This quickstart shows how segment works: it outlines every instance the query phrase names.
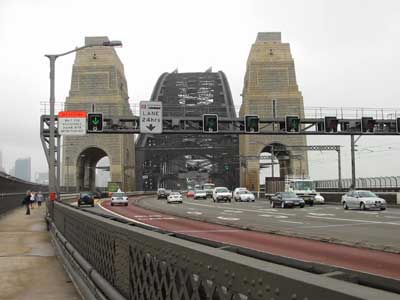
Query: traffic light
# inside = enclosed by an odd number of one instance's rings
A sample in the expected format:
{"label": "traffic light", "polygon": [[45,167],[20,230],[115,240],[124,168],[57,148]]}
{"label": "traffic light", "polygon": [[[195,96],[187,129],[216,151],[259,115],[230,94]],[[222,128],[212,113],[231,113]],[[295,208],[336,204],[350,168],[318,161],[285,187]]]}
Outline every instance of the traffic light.
{"label": "traffic light", "polygon": [[248,133],[258,133],[259,131],[259,116],[255,115],[249,115],[245,116],[245,132]]}
{"label": "traffic light", "polygon": [[101,113],[88,113],[87,118],[87,131],[90,132],[102,132],[103,130],[103,114]]}
{"label": "traffic light", "polygon": [[364,132],[373,132],[374,130],[375,124],[375,120],[371,117],[362,117],[361,122],[361,131]]}
{"label": "traffic light", "polygon": [[400,118],[397,118],[396,121],[396,129],[397,133],[400,133]]}
{"label": "traffic light", "polygon": [[300,118],[297,116],[286,116],[286,122],[285,124],[286,132],[300,132]]}
{"label": "traffic light", "polygon": [[214,114],[203,114],[203,132],[212,133],[217,133],[218,131],[218,115]]}
{"label": "traffic light", "polygon": [[224,164],[224,170],[227,172],[229,172],[230,168],[229,164]]}
{"label": "traffic light", "polygon": [[338,126],[338,121],[336,117],[330,117],[326,116],[325,119],[324,124],[325,132],[337,132]]}

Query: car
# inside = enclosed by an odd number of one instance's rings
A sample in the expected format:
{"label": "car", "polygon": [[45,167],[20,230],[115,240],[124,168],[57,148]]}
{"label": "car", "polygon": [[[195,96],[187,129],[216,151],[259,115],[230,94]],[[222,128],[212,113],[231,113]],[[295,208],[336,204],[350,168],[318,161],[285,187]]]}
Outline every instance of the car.
{"label": "car", "polygon": [[213,196],[213,202],[221,202],[219,201],[231,202],[232,194],[226,187],[215,187],[213,191],[212,198]]}
{"label": "car", "polygon": [[158,188],[157,193],[157,199],[167,199],[168,195],[169,195],[168,191],[164,188]]}
{"label": "car", "polygon": [[236,197],[235,195],[233,200],[243,202],[241,201],[253,202],[255,201],[255,197],[254,194],[247,190],[241,190],[237,192]]}
{"label": "car", "polygon": [[292,192],[279,192],[277,193],[271,197],[270,204],[272,208],[278,207],[282,208],[300,206],[298,207],[303,208],[305,205],[305,200],[299,197],[294,193]]}
{"label": "car", "polygon": [[182,195],[178,192],[171,192],[169,196],[167,198],[167,202],[168,204],[173,203],[180,203],[184,202],[182,200]]}
{"label": "car", "polygon": [[93,197],[96,199],[101,199],[102,197],[102,193],[100,191],[97,191],[93,192]]}
{"label": "car", "polygon": [[319,194],[317,194],[314,198],[314,204],[324,204],[325,202],[324,197]]}
{"label": "car", "polygon": [[93,207],[94,207],[94,200],[93,193],[91,192],[80,192],[77,201],[78,208],[79,207],[82,205],[89,205]]}
{"label": "car", "polygon": [[385,210],[387,204],[385,200],[379,197],[374,193],[370,191],[362,190],[352,190],[343,195],[341,201],[342,205],[345,210],[352,209],[359,209],[363,210],[372,209],[376,209]]}
{"label": "car", "polygon": [[121,205],[128,206],[128,196],[123,192],[119,189],[118,191],[113,193],[111,197],[111,206],[117,205]]}
{"label": "car", "polygon": [[238,193],[240,191],[247,191],[247,188],[243,187],[238,187],[234,189],[233,194],[233,198],[237,201],[239,200]]}
{"label": "car", "polygon": [[195,193],[195,192],[191,190],[187,192],[186,196],[189,197],[194,197]]}
{"label": "car", "polygon": [[206,191],[199,189],[197,190],[195,190],[194,195],[194,200],[201,199],[207,199],[207,196]]}

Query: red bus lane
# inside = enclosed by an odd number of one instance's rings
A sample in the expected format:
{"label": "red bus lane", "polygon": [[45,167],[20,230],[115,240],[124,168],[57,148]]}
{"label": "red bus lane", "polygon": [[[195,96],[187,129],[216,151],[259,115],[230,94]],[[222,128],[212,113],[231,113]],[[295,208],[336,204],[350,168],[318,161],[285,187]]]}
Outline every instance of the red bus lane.
{"label": "red bus lane", "polygon": [[162,229],[205,239],[243,247],[263,252],[310,262],[320,263],[373,274],[396,279],[400,279],[400,254],[391,253],[323,242],[292,237],[289,237],[266,233],[236,229],[232,227],[209,223],[173,216],[145,209],[131,204],[127,207],[110,206],[110,201],[105,201],[100,205],[105,209],[124,217]]}

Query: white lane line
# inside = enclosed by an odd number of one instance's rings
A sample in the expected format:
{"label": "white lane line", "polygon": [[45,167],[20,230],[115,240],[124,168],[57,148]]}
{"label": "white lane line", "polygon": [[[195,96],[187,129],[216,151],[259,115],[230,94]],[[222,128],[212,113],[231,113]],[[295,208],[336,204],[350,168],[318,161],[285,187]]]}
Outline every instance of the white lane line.
{"label": "white lane line", "polygon": [[[207,207],[214,208],[218,208],[226,210],[226,207],[225,207],[210,205],[195,203],[189,203],[187,204],[194,205]],[[241,209],[236,209],[237,210],[243,211],[250,212],[260,213],[260,210],[255,210],[247,209],[239,208]],[[278,212],[275,214],[291,216],[296,216],[296,214],[284,213]],[[232,206],[231,210],[236,210]],[[271,213],[275,213],[273,212],[268,212]]]}
{"label": "white lane line", "polygon": [[305,224],[302,222],[291,221],[285,220],[279,220],[279,222],[289,223],[296,224]]}
{"label": "white lane line", "polygon": [[117,213],[106,208],[101,205],[103,204],[99,204],[99,207],[108,212],[124,219],[132,222],[135,223],[148,226],[154,228],[159,229],[158,227],[141,222],[137,220],[126,217]]}
{"label": "white lane line", "polygon": [[187,214],[196,215],[202,215],[203,213],[202,212],[194,211],[190,211],[186,212]]}
{"label": "white lane line", "polygon": [[241,219],[239,218],[224,217],[220,216],[216,218],[219,218],[217,219],[232,221],[237,221]]}
{"label": "white lane line", "polygon": [[288,216],[276,215],[263,214],[258,216],[263,217],[270,217],[278,219],[283,218],[288,218]]}
{"label": "white lane line", "polygon": [[382,216],[385,218],[400,219],[400,217],[396,216]]}
{"label": "white lane line", "polygon": [[309,215],[320,216],[335,216],[335,214],[331,214],[319,213],[308,213]]}
{"label": "white lane line", "polygon": [[347,219],[337,218],[327,217],[311,216],[307,216],[305,217],[312,218],[323,219],[339,221],[355,222],[362,223],[377,224],[392,225],[396,225],[400,226],[400,223],[389,222],[375,221],[362,220],[352,219]]}
{"label": "white lane line", "polygon": [[237,210],[224,210],[225,213],[234,213],[238,214],[243,213],[243,211]]}

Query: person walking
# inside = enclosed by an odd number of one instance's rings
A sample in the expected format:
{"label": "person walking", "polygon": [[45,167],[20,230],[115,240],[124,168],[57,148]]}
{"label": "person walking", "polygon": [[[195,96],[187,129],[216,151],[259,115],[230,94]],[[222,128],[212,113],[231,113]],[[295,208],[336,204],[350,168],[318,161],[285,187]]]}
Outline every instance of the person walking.
{"label": "person walking", "polygon": [[34,192],[31,192],[30,199],[30,208],[33,209],[34,209],[35,196]]}
{"label": "person walking", "polygon": [[37,200],[36,198],[37,201],[38,207],[41,207],[41,204],[44,199],[44,197],[41,191],[40,190],[38,194],[37,192],[37,198],[36,196]]}
{"label": "person walking", "polygon": [[30,215],[30,211],[31,199],[31,195],[30,191],[27,191],[23,201],[23,203],[26,207],[26,215]]}

